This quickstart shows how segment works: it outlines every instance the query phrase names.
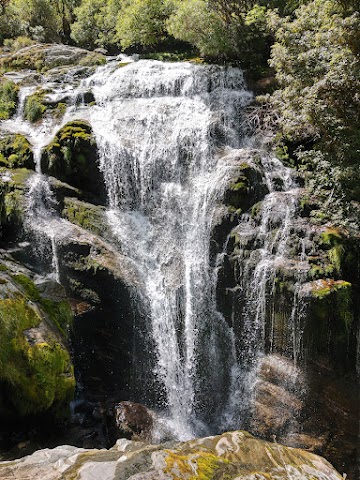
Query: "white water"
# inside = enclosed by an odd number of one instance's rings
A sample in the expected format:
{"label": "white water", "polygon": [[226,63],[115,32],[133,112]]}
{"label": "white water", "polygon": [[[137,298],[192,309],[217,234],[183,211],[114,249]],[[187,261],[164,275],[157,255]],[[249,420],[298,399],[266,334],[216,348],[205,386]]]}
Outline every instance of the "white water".
{"label": "white water", "polygon": [[[199,67],[189,64],[163,64],[159,62],[142,61],[109,74],[106,66],[89,80],[98,106],[92,110],[90,119],[99,147],[100,163],[106,182],[109,198],[109,222],[123,253],[132,259],[141,279],[140,298],[147,320],[156,359],[153,374],[162,391],[158,408],[165,410],[170,428],[179,439],[186,439],[209,430],[202,412],[215,410],[225,403],[228,392],[225,379],[236,360],[233,355],[233,333],[216,309],[215,290],[210,262],[210,237],[217,201],[222,194],[234,167],[222,161],[219,149],[227,145],[239,147],[242,133],[238,131],[241,111],[252,97],[244,88],[242,73],[235,69],[226,70],[218,67]],[[224,345],[228,345],[229,351],[224,354]]]}
{"label": "white water", "polygon": [[[249,416],[254,400],[259,364],[265,351],[273,352],[274,346],[275,324],[271,308],[276,289],[276,278],[283,268],[291,268],[295,279],[292,307],[285,323],[288,329],[287,352],[281,352],[292,356],[295,367],[302,355],[302,346],[303,322],[305,311],[304,301],[300,297],[300,289],[309,268],[306,258],[305,244],[301,239],[295,238],[299,245],[294,245],[292,234],[297,225],[298,219],[296,212],[299,194],[299,189],[292,175],[291,169],[286,167],[277,159],[265,154],[260,161],[269,193],[265,196],[256,219],[246,213],[242,217],[236,230],[239,244],[238,265],[239,271],[237,277],[240,285],[242,309],[241,320],[241,350],[239,354],[239,373],[233,386],[233,397],[238,399],[238,403],[241,407],[240,418]],[[294,266],[292,250],[295,246],[300,252],[299,260]],[[266,327],[270,323],[270,332],[266,332]]]}
{"label": "white water", "polygon": [[[274,285],[276,268],[288,257],[289,237],[295,215],[298,191],[289,171],[276,159],[263,155],[261,161],[269,193],[263,201],[258,223],[247,214],[242,216],[238,231],[243,255],[250,240],[256,244],[253,254],[240,260],[240,283],[244,296],[242,351],[236,353],[234,332],[216,308],[216,259],[210,258],[210,240],[219,201],[236,167],[225,159],[231,148],[247,147],[241,128],[243,110],[253,96],[246,91],[241,70],[181,63],[169,64],[144,60],[118,69],[116,61],[97,69],[95,74],[79,83],[69,77],[61,84],[44,83],[41,87],[53,90],[49,96],[53,101],[67,95],[70,99],[64,118],[56,120],[48,118],[34,126],[23,120],[24,100],[33,91],[26,87],[21,90],[21,102],[17,113],[12,120],[3,123],[4,129],[26,135],[33,146],[37,173],[32,176],[28,194],[28,227],[38,239],[38,248],[51,253],[52,276],[60,283],[60,267],[57,245],[67,233],[67,223],[58,217],[54,196],[46,176],[41,174],[41,153],[61,126],[74,119],[84,119],[90,122],[98,144],[100,167],[104,175],[109,201],[107,217],[120,252],[130,259],[140,281],[138,297],[145,320],[143,327],[150,338],[145,355],[152,356],[151,370],[146,372],[154,389],[146,400],[161,411],[167,429],[180,440],[237,427],[247,414],[256,377],[258,360],[265,348],[265,324],[268,292]],[[291,318],[294,360],[301,355],[301,331],[298,322],[299,288],[296,284]],[[90,90],[94,93],[96,105],[91,107],[78,104],[84,92]]]}

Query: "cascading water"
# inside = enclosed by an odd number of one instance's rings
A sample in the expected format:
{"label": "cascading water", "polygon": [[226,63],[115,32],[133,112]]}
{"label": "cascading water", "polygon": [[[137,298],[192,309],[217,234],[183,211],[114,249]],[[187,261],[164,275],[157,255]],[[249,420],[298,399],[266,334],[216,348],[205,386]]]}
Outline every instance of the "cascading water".
{"label": "cascading water", "polygon": [[[240,415],[242,419],[250,418],[256,395],[256,384],[264,353],[276,351],[274,347],[275,334],[274,315],[270,307],[275,299],[277,274],[284,268],[291,268],[294,279],[292,306],[288,317],[285,321],[287,340],[285,353],[293,358],[295,368],[302,355],[302,339],[303,323],[306,307],[305,300],[301,296],[301,286],[310,267],[306,259],[306,239],[296,238],[298,245],[294,245],[294,239],[291,235],[297,227],[302,233],[305,229],[298,225],[299,219],[296,214],[300,190],[293,177],[292,170],[283,166],[279,160],[264,153],[261,158],[261,166],[268,191],[262,202],[257,215],[252,216],[247,213],[241,216],[236,232],[239,244],[237,260],[238,267],[237,280],[240,286],[241,322],[239,361],[239,372],[233,395],[240,407]],[[298,262],[294,260],[293,249],[300,251]]]}
{"label": "cascading water", "polygon": [[[83,91],[77,86],[73,85],[74,81],[71,75],[67,75],[59,85],[42,77],[42,82],[35,86],[20,87],[18,106],[17,110],[13,118],[3,123],[1,128],[5,131],[18,133],[26,136],[32,145],[35,167],[35,174],[31,176],[28,183],[27,202],[27,213],[24,227],[35,237],[34,248],[42,258],[51,256],[51,275],[60,284],[60,274],[59,261],[57,253],[57,242],[68,234],[68,224],[58,216],[56,209],[56,201],[47,176],[43,175],[41,169],[41,163],[42,151],[51,141],[59,128],[78,114],[76,104],[77,99]],[[53,101],[68,96],[69,106],[62,118],[52,117],[47,117],[40,122],[33,124],[25,119],[25,107],[28,97],[37,91],[42,91]],[[48,94],[49,90],[55,93]]]}
{"label": "cascading water", "polygon": [[[243,256],[249,243],[255,244],[254,252],[240,260],[239,284],[243,291],[242,333],[237,346],[234,332],[216,308],[217,259],[212,257],[210,242],[219,203],[237,168],[226,154],[251,143],[242,130],[242,115],[252,96],[245,88],[242,72],[238,69],[195,65],[188,63],[168,64],[143,60],[118,69],[118,60],[102,67],[80,83],[66,77],[63,84],[44,83],[40,88],[53,90],[48,96],[53,102],[65,95],[71,99],[64,117],[57,120],[49,118],[34,126],[23,120],[24,99],[34,90],[22,89],[20,107],[14,118],[4,124],[4,129],[25,134],[32,144],[38,172],[32,176],[28,194],[28,226],[51,251],[53,276],[60,282],[60,269],[56,245],[67,233],[69,224],[57,215],[54,197],[47,177],[41,174],[41,150],[49,144],[57,130],[71,119],[89,120],[97,141],[100,166],[105,179],[108,197],[107,217],[117,249],[130,260],[139,280],[136,295],[140,304],[142,337],[149,337],[143,355],[152,359],[144,363],[143,378],[148,377],[142,400],[159,410],[166,427],[177,438],[184,439],[239,427],[248,413],[259,358],[264,349],[267,290],[274,283],[276,268],[288,254],[288,239],[296,209],[297,188],[288,169],[277,160],[263,154],[261,162],[269,194],[265,196],[257,223],[246,213],[241,218],[238,231]],[[297,284],[290,322],[293,326],[293,352],[295,360],[299,354],[298,300],[301,282]],[[83,93],[92,90],[97,105],[80,105]]]}
{"label": "cascading water", "polygon": [[157,62],[141,61],[126,69],[105,75],[106,67],[89,80],[98,106],[92,110],[90,119],[99,149],[101,168],[104,174],[109,196],[108,218],[123,253],[132,259],[142,284],[138,293],[149,324],[149,330],[155,350],[154,380],[160,385],[160,408],[166,407],[168,418],[167,423],[178,438],[184,439],[209,430],[206,423],[211,417],[214,426],[227,397],[230,371],[235,361],[232,332],[216,309],[209,249],[211,232],[217,201],[221,196],[232,172],[232,167],[222,160],[218,148],[226,146],[237,147],[241,144],[240,114],[252,96],[244,89],[243,76],[239,70],[214,67],[199,67],[189,64],[164,64]]}

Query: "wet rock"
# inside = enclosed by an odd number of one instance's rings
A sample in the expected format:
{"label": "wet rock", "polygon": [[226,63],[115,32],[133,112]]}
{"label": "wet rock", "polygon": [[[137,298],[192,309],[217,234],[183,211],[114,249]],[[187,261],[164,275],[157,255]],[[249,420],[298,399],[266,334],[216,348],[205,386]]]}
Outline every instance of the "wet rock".
{"label": "wet rock", "polygon": [[288,480],[290,476],[295,480],[342,480],[341,476],[327,461],[308,452],[289,448],[281,445],[258,440],[247,433],[238,431],[217,436],[175,444],[153,445],[130,441],[123,439],[118,441],[114,447],[109,450],[89,450],[66,446],[38,451],[32,455],[16,461],[0,463],[0,477],[17,479],[30,478],[41,478],[45,480],[67,479],[76,477],[85,480],[96,478],[111,480],[119,479],[138,480],[189,480],[195,478],[223,478],[245,480],[265,478],[269,480]]}
{"label": "wet rock", "polygon": [[70,305],[63,295],[59,297],[52,288],[51,299],[48,294],[43,295],[34,282],[34,274],[24,267],[8,259],[0,265],[0,385],[1,397],[12,415],[25,416],[31,414],[36,414],[51,410],[53,415],[66,414],[68,404],[74,393],[75,381],[73,367],[67,345],[67,332],[72,320]]}
{"label": "wet rock", "polygon": [[103,176],[98,166],[97,151],[95,140],[92,134],[91,127],[86,122],[78,121],[74,121],[67,124],[59,130],[53,140],[44,151],[41,162],[43,172],[84,191],[90,192],[94,195],[101,201],[105,201],[106,197]]}
{"label": "wet rock", "polygon": [[299,428],[300,416],[304,406],[305,382],[301,370],[293,365],[291,360],[279,355],[268,355],[261,360],[258,372],[258,380],[255,387],[255,402],[252,416],[251,431],[265,438],[270,438],[273,434],[283,442],[289,432],[296,432]]}
{"label": "wet rock", "polygon": [[150,440],[151,438],[152,430],[154,422],[154,415],[148,408],[141,404],[127,401],[118,403],[114,407],[114,415],[117,432],[117,438],[126,438],[136,440]]}

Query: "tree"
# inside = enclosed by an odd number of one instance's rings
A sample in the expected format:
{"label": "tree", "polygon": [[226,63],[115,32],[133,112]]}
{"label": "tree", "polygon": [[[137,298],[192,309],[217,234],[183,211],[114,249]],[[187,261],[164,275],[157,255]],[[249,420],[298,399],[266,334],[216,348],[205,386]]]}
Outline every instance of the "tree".
{"label": "tree", "polygon": [[140,45],[146,46],[155,45],[165,39],[167,35],[166,26],[166,21],[173,10],[173,2],[166,0],[133,0],[124,2],[119,12],[116,28],[118,41],[124,49],[131,46]]}
{"label": "tree", "polygon": [[80,45],[87,48],[93,48],[97,46],[105,47],[116,43],[115,34],[115,30],[118,13],[121,7],[119,0],[110,0],[107,2],[100,0],[83,0],[80,6],[74,9],[74,13],[77,19],[71,28],[71,37]]}
{"label": "tree", "polygon": [[273,103],[281,115],[281,123],[283,134],[291,140],[301,142],[308,136],[316,140],[316,148],[323,152],[333,164],[342,165],[343,179],[359,181],[360,135],[360,14],[356,12],[346,15],[336,0],[316,0],[298,9],[294,18],[281,19],[278,15],[273,15],[270,22],[275,32],[276,42],[272,49],[271,64],[275,69],[278,82],[282,88],[273,94]]}
{"label": "tree", "polygon": [[31,37],[33,29],[40,27],[43,29],[43,41],[51,42],[60,40],[60,34],[61,26],[54,7],[48,0],[13,0],[11,3],[12,8],[17,16],[21,26],[21,31]]}

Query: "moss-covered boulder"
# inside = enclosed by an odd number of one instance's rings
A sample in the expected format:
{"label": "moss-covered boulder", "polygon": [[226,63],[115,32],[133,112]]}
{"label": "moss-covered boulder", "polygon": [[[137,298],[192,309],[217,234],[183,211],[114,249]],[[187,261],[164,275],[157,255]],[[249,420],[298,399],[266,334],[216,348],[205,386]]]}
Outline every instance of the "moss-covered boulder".
{"label": "moss-covered boulder", "polygon": [[0,216],[1,222],[0,239],[13,241],[17,236],[19,232],[23,230],[23,224],[26,207],[26,201],[27,181],[34,171],[23,168],[15,169],[9,169],[4,167],[0,167]]}
{"label": "moss-covered boulder", "polygon": [[45,93],[44,91],[38,91],[33,94],[28,96],[26,99],[24,107],[24,118],[30,122],[34,123],[42,118],[47,109],[43,102],[43,100]]}
{"label": "moss-covered boulder", "polygon": [[33,154],[30,144],[26,138],[20,134],[6,134],[0,136],[0,166],[11,168],[25,168],[33,170],[35,166]]}
{"label": "moss-covered boulder", "polygon": [[10,80],[0,76],[0,120],[5,120],[10,118],[15,112],[17,105],[19,88],[15,83]]}
{"label": "moss-covered boulder", "polygon": [[105,478],[109,480],[126,479],[153,480],[157,479],[172,480],[221,480],[287,480],[291,479],[312,480],[339,480],[343,478],[326,460],[311,453],[256,439],[246,432],[236,431],[217,436],[188,441],[183,443],[171,443],[160,445],[153,445],[121,439],[111,450],[87,450],[68,446],[40,451],[29,457],[11,462],[0,463],[0,477],[18,480],[25,478],[41,478],[45,480],[69,480],[75,478],[86,480],[97,478]]}
{"label": "moss-covered boulder", "polygon": [[62,212],[62,216],[72,223],[77,225],[97,235],[106,236],[108,231],[108,227],[105,215],[106,211],[104,207],[81,201],[76,198],[70,197],[66,197],[64,200],[64,208]]}
{"label": "moss-covered boulder", "polygon": [[43,152],[42,161],[42,171],[84,191],[89,192],[94,195],[99,199],[104,200],[105,196],[105,189],[102,175],[99,169],[97,155],[97,149],[90,125],[83,121],[74,121],[68,123],[58,131],[54,139]]}
{"label": "moss-covered boulder", "polygon": [[15,52],[11,52],[7,55],[3,55],[0,59],[0,69],[5,71],[29,69],[44,72],[56,67],[87,66],[103,65],[106,61],[105,56],[96,52],[92,52],[79,48],[65,45],[49,44],[35,44],[20,49]]}
{"label": "moss-covered boulder", "polygon": [[224,203],[233,211],[235,211],[240,214],[246,211],[263,198],[268,192],[263,180],[260,170],[253,165],[247,162],[243,162],[238,167],[236,172],[233,176],[226,190],[224,197]]}
{"label": "moss-covered boulder", "polygon": [[64,295],[55,297],[47,295],[45,291],[41,292],[30,277],[31,273],[20,266],[16,271],[13,263],[6,262],[0,264],[0,386],[2,400],[9,413],[23,416],[50,411],[56,416],[62,415],[67,412],[69,402],[73,398],[75,383],[73,368],[66,342],[67,333],[72,321],[72,314],[70,306]]}

